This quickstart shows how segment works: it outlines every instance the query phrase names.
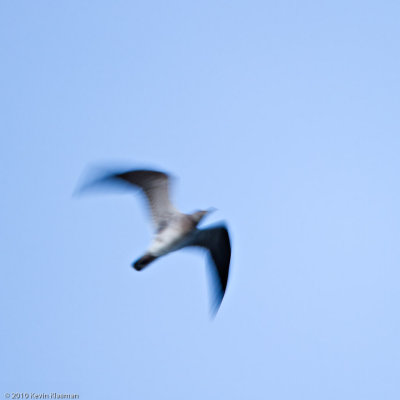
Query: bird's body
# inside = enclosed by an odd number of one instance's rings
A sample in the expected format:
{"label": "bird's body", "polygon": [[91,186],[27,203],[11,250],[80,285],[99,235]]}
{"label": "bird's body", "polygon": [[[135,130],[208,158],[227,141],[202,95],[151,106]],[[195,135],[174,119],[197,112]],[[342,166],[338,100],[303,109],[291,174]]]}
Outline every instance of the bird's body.
{"label": "bird's body", "polygon": [[179,215],[174,215],[165,227],[156,234],[147,252],[152,255],[158,257],[165,255],[172,251],[175,251],[181,248],[187,238],[196,226],[196,222],[192,220],[191,216],[186,214],[181,214]]}
{"label": "bird's body", "polygon": [[169,176],[163,172],[147,170],[134,170],[128,172],[109,174],[86,186],[108,182],[123,182],[141,189],[148,201],[155,230],[155,235],[146,253],[132,264],[138,272],[160,257],[177,250],[191,246],[202,247],[208,250],[217,274],[218,289],[216,293],[216,304],[217,310],[225,294],[228,277],[231,251],[228,231],[223,225],[206,229],[198,229],[197,227],[202,218],[211,211],[209,210],[198,211],[191,214],[183,214],[172,205],[169,195]]}

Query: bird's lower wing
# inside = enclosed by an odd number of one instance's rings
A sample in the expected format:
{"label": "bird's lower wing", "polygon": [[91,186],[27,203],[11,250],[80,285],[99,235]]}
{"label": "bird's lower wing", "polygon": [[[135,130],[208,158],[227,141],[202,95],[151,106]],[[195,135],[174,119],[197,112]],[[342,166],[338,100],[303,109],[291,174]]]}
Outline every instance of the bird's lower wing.
{"label": "bird's lower wing", "polygon": [[216,296],[215,300],[216,311],[217,311],[223,299],[226,289],[228,281],[231,255],[231,247],[229,235],[227,228],[223,225],[205,229],[197,230],[188,243],[187,246],[195,246],[204,248],[208,250],[214,267],[216,286],[215,294]]}

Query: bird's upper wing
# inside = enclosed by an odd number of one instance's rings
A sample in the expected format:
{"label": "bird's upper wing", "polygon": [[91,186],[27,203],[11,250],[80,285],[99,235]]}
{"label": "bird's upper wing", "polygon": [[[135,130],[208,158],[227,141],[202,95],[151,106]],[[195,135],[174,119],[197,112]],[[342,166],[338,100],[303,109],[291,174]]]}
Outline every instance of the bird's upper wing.
{"label": "bird's upper wing", "polygon": [[110,179],[115,179],[124,181],[141,189],[145,195],[150,206],[152,217],[156,230],[162,229],[168,222],[171,217],[179,212],[173,205],[170,200],[169,190],[170,178],[167,174],[162,172],[149,170],[134,170],[121,173],[114,174],[107,177]]}
{"label": "bird's upper wing", "polygon": [[231,247],[229,235],[227,228],[223,225],[196,231],[188,243],[187,246],[197,246],[205,248],[208,250],[215,269],[216,275],[215,307],[217,311],[223,299],[226,289],[228,280],[231,255]]}
{"label": "bird's upper wing", "polygon": [[180,214],[178,210],[171,203],[169,194],[170,176],[164,172],[148,170],[133,170],[120,173],[102,173],[100,177],[95,178],[86,183],[80,188],[80,192],[90,189],[105,187],[109,184],[115,182],[122,182],[133,186],[142,190],[149,204],[152,218],[156,231],[162,230],[168,223],[171,218],[176,214]]}

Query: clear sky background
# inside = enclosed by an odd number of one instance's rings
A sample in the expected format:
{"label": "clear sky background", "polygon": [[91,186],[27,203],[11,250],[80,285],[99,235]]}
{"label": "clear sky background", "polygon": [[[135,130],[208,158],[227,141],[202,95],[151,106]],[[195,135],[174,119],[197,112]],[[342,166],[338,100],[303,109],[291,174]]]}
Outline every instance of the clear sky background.
{"label": "clear sky background", "polygon": [[[1,160],[0,233],[1,367],[0,396],[7,392],[78,393],[81,399],[316,399],[400,399],[400,206],[399,173],[400,169],[399,76],[400,3],[396,1],[68,1],[3,1],[0,5]],[[134,194],[109,193],[72,197],[88,165],[101,164],[160,168],[178,176],[173,195],[180,210],[188,212],[213,206],[219,209],[203,225],[225,219],[229,227],[233,246],[230,281],[226,295],[216,319],[209,319],[210,300],[204,255],[186,250],[161,259],[139,274],[129,264],[141,255],[152,237],[142,201]]]}

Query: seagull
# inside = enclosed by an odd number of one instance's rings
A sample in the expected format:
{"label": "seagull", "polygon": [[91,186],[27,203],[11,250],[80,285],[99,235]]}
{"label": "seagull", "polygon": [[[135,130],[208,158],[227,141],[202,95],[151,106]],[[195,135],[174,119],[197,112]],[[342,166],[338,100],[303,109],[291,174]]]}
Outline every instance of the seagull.
{"label": "seagull", "polygon": [[186,247],[199,247],[207,250],[209,262],[214,278],[214,299],[212,311],[216,314],[224,297],[227,286],[231,254],[231,245],[227,227],[223,224],[202,229],[197,227],[201,220],[214,209],[196,211],[190,214],[181,213],[172,203],[170,197],[171,176],[164,172],[144,169],[137,169],[124,172],[107,174],[83,187],[85,189],[106,183],[117,183],[124,184],[131,188],[139,189],[146,199],[149,207],[154,228],[154,237],[147,250],[142,256],[132,263],[135,270],[140,271],[159,258]]}

